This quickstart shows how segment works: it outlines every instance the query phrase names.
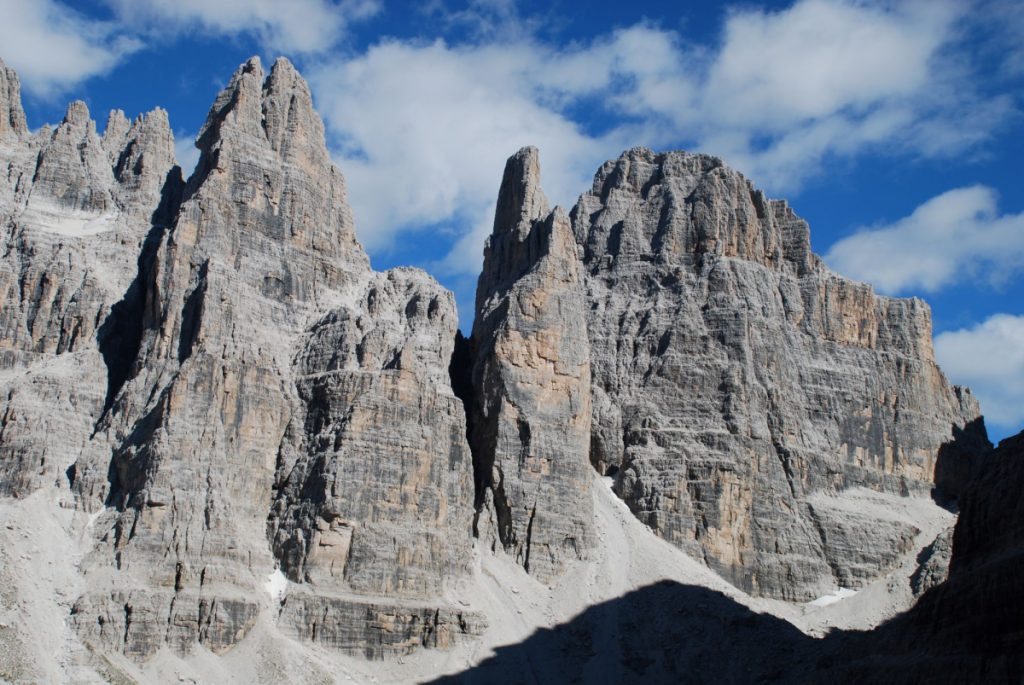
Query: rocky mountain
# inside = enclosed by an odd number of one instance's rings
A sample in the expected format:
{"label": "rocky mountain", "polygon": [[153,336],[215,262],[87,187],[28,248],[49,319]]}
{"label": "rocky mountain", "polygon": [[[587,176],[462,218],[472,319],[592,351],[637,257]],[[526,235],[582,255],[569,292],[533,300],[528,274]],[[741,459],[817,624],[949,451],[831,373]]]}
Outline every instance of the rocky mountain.
{"label": "rocky mountain", "polygon": [[[493,546],[499,545],[528,571],[544,580],[561,571],[567,561],[581,558],[593,542],[587,522],[592,515],[590,488],[593,473],[585,457],[591,434],[590,373],[582,267],[567,215],[557,207],[553,212],[539,186],[539,163],[537,150],[527,148],[508,160],[497,203],[494,231],[488,242],[478,287],[473,334],[471,441],[477,454],[478,519],[475,533]],[[487,523],[482,533],[481,518]]]}
{"label": "rocky mountain", "polygon": [[[241,65],[214,103],[197,138],[200,160],[187,180],[175,162],[172,130],[162,109],[134,119],[112,111],[101,136],[84,103],[72,103],[59,127],[28,129],[16,74],[0,63],[0,219],[0,587],[0,677],[12,681],[241,681],[426,680],[447,673],[498,682],[508,653],[526,680],[588,672],[588,679],[679,679],[717,641],[746,625],[753,661],[733,663],[736,683],[752,663],[769,676],[789,654],[800,653],[801,673],[828,671],[834,643],[814,637],[831,628],[867,630],[905,610],[918,623],[974,601],[971,565],[996,556],[989,531],[1007,511],[976,493],[999,490],[1012,457],[993,458],[973,396],[948,383],[934,362],[929,309],[922,301],[890,299],[830,272],[811,251],[808,224],[712,156],[635,149],[604,165],[571,212],[551,208],[541,188],[539,151],[523,149],[507,163],[478,286],[472,336],[461,338],[453,296],[424,272],[407,267],[374,273],[356,235],[342,175],[331,162],[308,86],[285,58],[269,70],[256,57]],[[1007,566],[984,566],[1001,593],[1024,597]],[[924,649],[900,628],[901,660]],[[954,516],[932,500],[964,511],[953,534]],[[835,609],[830,596],[860,590]],[[693,645],[671,657],[669,642]]]}

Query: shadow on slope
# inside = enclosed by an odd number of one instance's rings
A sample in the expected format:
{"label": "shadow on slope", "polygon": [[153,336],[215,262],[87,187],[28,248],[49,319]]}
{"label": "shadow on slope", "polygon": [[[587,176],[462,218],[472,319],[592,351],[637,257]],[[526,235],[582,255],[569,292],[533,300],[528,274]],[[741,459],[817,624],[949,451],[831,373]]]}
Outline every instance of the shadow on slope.
{"label": "shadow on slope", "polygon": [[463,673],[438,679],[433,683],[706,683],[806,682],[806,674],[817,668],[827,641],[806,636],[788,622],[769,615],[756,613],[718,591],[663,580],[618,598],[590,607],[568,623],[539,630],[521,643],[498,648],[495,655]]}
{"label": "shadow on slope", "polygon": [[589,608],[568,623],[539,630],[521,643],[498,648],[495,655],[465,672],[433,681],[439,683],[826,683],[833,685],[844,683],[1024,683],[1024,442],[1024,433],[1003,441],[997,449],[972,457],[977,463],[956,465],[971,474],[967,485],[957,492],[960,515],[955,529],[949,579],[925,593],[915,607],[870,631],[834,631],[821,640],[808,636],[783,619],[755,612],[714,590],[664,581]]}

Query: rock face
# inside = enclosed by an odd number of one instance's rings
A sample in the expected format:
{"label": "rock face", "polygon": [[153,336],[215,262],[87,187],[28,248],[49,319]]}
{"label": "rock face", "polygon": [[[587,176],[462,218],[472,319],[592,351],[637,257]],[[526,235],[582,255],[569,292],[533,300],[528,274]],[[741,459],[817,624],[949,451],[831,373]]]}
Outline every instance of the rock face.
{"label": "rock face", "polygon": [[978,416],[978,405],[965,389],[950,387],[933,360],[929,308],[921,301],[877,297],[868,287],[833,275],[810,250],[809,227],[783,202],[769,200],[738,173],[709,156],[635,149],[604,165],[572,213],[575,234],[584,251],[593,383],[594,426],[591,459],[597,469],[617,469],[616,489],[634,512],[661,536],[701,557],[736,585],[754,593],[795,600],[812,598],[838,583],[859,585],[864,576],[879,573],[908,534],[864,522],[856,548],[869,550],[852,575],[836,565],[834,543],[848,524],[809,504],[812,493],[860,485],[905,494],[928,494],[939,449]]}
{"label": "rock face", "polygon": [[[3,401],[0,408],[4,428],[0,448],[0,494],[23,496],[45,483],[61,479],[80,453],[93,453],[98,460],[111,449],[103,438],[94,439],[94,429],[109,400],[111,382],[121,373],[110,323],[123,315],[125,291],[135,292],[139,255],[148,249],[147,237],[159,233],[167,220],[165,198],[172,203],[184,185],[174,159],[173,140],[165,113],[159,110],[143,116],[117,135],[100,139],[83,102],[71,103],[61,124],[53,131],[45,128],[32,135],[26,130],[15,72],[0,65],[3,119],[9,124],[0,137],[6,170],[0,189],[0,367]],[[110,163],[112,155],[123,164]]]}
{"label": "rock face", "polygon": [[[477,295],[474,443],[486,497],[491,497],[502,544],[519,555],[532,512],[559,511],[586,478],[568,456],[553,458],[551,464],[573,464],[572,472],[545,474],[545,488],[532,495],[521,473],[534,474],[531,447],[543,430],[531,416],[550,417],[552,454],[577,455],[585,442],[593,468],[616,477],[615,490],[650,528],[751,593],[792,600],[814,599],[838,585],[859,587],[894,566],[918,532],[872,513],[835,511],[812,495],[858,486],[915,496],[930,495],[939,449],[973,427],[979,408],[966,389],[950,387],[933,360],[929,308],[921,301],[877,297],[869,287],[833,275],[810,250],[809,227],[783,202],[769,200],[738,173],[709,156],[634,149],[603,166],[570,215],[579,250],[534,248],[538,226],[561,226],[537,190],[536,152],[525,150],[509,161]],[[566,359],[579,368],[568,393],[559,393],[559,367]],[[590,440],[581,439],[576,407],[592,405]],[[539,407],[535,398],[553,396],[563,402]],[[590,372],[590,394],[576,389]],[[547,321],[558,322],[559,337],[549,332]],[[533,339],[561,344],[531,345]]]}
{"label": "rock face", "polygon": [[492,237],[488,240],[476,298],[476,316],[473,329],[474,359],[472,374],[474,397],[471,440],[477,457],[477,532],[494,547],[500,546],[529,572],[544,580],[558,574],[568,561],[580,558],[592,543],[589,522],[593,513],[589,488],[594,476],[586,458],[590,432],[590,367],[580,261],[568,219],[560,207],[551,212],[540,188],[538,151],[527,147],[508,160],[499,194]]}
{"label": "rock face", "polygon": [[[217,653],[236,645],[268,608],[292,635],[370,657],[404,653],[418,646],[450,646],[483,626],[470,611],[449,608],[441,596],[467,572],[471,540],[472,466],[462,405],[451,391],[448,373],[456,326],[454,299],[428,276],[412,268],[374,274],[355,235],[342,177],[330,160],[308,87],[287,60],[278,60],[268,76],[255,58],[242,65],[214,103],[197,140],[201,161],[186,185],[179,177],[167,115],[161,109],[130,123],[121,112],[112,112],[102,139],[82,102],[72,104],[59,128],[29,136],[20,118],[16,76],[4,69],[5,146],[10,160],[3,194],[5,270],[0,275],[2,348],[5,370],[0,486],[7,495],[24,496],[55,481],[86,511],[95,512],[95,541],[81,565],[89,589],[73,603],[70,623],[92,649],[146,660],[164,645],[185,654],[199,644]],[[264,581],[277,567],[301,588],[281,605],[263,591]],[[294,621],[312,613],[321,614],[332,637]]]}
{"label": "rock face", "polygon": [[[814,682],[949,683],[1021,682],[1024,677],[1024,576],[1019,572],[1024,559],[1024,505],[1019,494],[1024,486],[1024,432],[1001,442],[998,449],[976,455],[976,476],[964,485],[959,501],[961,512],[952,533],[952,549],[943,549],[949,540],[938,539],[915,581],[924,595],[908,612],[870,631],[840,637],[838,644],[832,646],[833,657],[818,662],[818,672],[806,679]],[[948,579],[944,570],[934,573],[940,564],[930,564],[931,559],[946,556]]]}
{"label": "rock face", "polygon": [[20,92],[20,81],[15,71],[7,66],[0,59],[0,137],[24,137],[28,132],[24,111],[22,107]]}
{"label": "rock face", "polygon": [[[1016,544],[1016,528],[992,542],[1002,516],[1024,521],[1022,512],[987,498],[1012,499],[1020,460],[986,458],[987,440],[972,396],[948,384],[933,360],[929,311],[921,301],[885,299],[828,271],[810,251],[809,228],[783,202],[771,201],[712,156],[633,150],[604,165],[570,214],[549,207],[541,188],[538,152],[526,147],[508,161],[479,282],[472,339],[459,336],[453,296],[422,271],[405,267],[375,274],[356,239],[342,175],[331,163],[308,87],[286,59],[267,72],[255,57],[241,66],[215,101],[197,139],[201,160],[187,182],[176,164],[169,118],[161,109],[132,120],[114,110],[101,137],[83,102],[72,103],[59,127],[29,132],[16,75],[0,63],[0,330],[0,495],[24,532],[35,506],[57,511],[45,530],[73,531],[75,551],[64,559],[68,594],[51,601],[61,638],[98,658],[143,664],[159,651],[227,653],[259,626],[261,636],[377,659],[457,645],[483,634],[487,620],[463,599],[487,567],[523,573],[475,556],[478,548],[502,553],[554,590],[598,545],[595,471],[614,477],[614,491],[648,527],[750,593],[798,601],[870,582],[900,564],[921,532],[900,516],[834,494],[852,486],[905,495],[961,498],[964,516],[955,534],[948,582],[942,539],[919,561],[920,621],[1020,592],[1002,546]],[[636,625],[665,597],[711,601],[736,627],[757,620],[701,593],[665,588],[586,619],[587,626]],[[1015,640],[1016,614],[994,610],[1002,639]],[[0,571],[29,567],[30,556],[3,549]],[[989,578],[995,594],[973,593],[965,579],[975,572]],[[0,622],[0,669],[16,652]],[[3,589],[0,610],[6,618],[21,606]],[[625,644],[619,652],[650,653],[651,645]],[[760,628],[749,640],[760,663]]]}

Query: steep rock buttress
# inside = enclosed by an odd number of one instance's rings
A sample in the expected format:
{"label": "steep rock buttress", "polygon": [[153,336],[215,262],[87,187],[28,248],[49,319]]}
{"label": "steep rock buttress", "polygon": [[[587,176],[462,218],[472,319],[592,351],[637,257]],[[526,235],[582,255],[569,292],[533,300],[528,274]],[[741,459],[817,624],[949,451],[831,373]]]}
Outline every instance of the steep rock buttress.
{"label": "steep rock buttress", "polygon": [[531,573],[545,580],[557,574],[569,561],[581,558],[592,543],[590,525],[592,504],[589,489],[592,476],[586,457],[590,431],[590,372],[580,260],[567,215],[559,208],[551,211],[540,187],[538,151],[527,147],[508,160],[498,198],[493,232],[485,250],[483,271],[479,279],[472,339],[474,347],[471,440],[476,455],[477,503],[476,532],[494,547],[500,546]]}

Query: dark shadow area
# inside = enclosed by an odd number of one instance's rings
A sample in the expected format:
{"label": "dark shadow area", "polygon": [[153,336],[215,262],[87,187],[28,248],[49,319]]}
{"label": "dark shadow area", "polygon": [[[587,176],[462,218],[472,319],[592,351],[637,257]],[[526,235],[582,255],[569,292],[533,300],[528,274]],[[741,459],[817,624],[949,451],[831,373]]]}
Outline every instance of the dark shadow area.
{"label": "dark shadow area", "polygon": [[957,501],[970,481],[977,475],[980,464],[992,451],[993,447],[988,437],[983,417],[979,417],[962,428],[954,425],[952,429],[952,439],[940,446],[937,454],[934,475],[933,501],[954,513],[957,509]]}
{"label": "dark shadow area", "polygon": [[131,375],[132,367],[140,349],[143,327],[146,293],[158,249],[165,233],[174,220],[181,202],[184,186],[180,167],[174,165],[168,173],[163,184],[160,203],[150,218],[151,226],[142,243],[137,262],[136,274],[121,300],[115,304],[97,331],[97,343],[107,369],[107,386],[103,411],[96,427],[110,411],[117,394]]}
{"label": "dark shadow area", "polygon": [[471,452],[474,474],[474,506],[478,508],[482,499],[483,484],[478,473],[478,466],[479,458],[473,440],[473,429],[475,394],[472,380],[473,360],[473,341],[462,334],[461,330],[456,330],[453,352],[449,365],[449,377],[452,390],[455,395],[462,403],[464,411],[466,426],[466,437]]}
{"label": "dark shadow area", "polygon": [[1002,441],[998,449],[975,455],[966,481],[959,480],[958,501],[960,512],[954,533],[948,580],[926,592],[912,609],[868,633],[862,633],[844,655],[852,664],[845,669],[851,680],[897,683],[1024,683],[1024,480],[1024,433]]}
{"label": "dark shadow area", "polygon": [[180,364],[191,356],[198,338],[202,321],[208,282],[209,259],[200,264],[196,285],[188,295],[182,308],[181,323],[181,331],[178,343],[177,357]]}
{"label": "dark shadow area", "polygon": [[828,663],[826,641],[806,636],[789,623],[769,615],[754,612],[717,591],[664,580],[602,604],[592,606],[568,623],[537,631],[522,643],[498,648],[495,655],[461,674],[439,678],[434,683],[724,683],[807,682],[823,659]]}
{"label": "dark shadow area", "polygon": [[[721,593],[703,588],[664,581],[592,607],[567,623],[539,630],[519,644],[499,647],[493,656],[459,674],[437,678],[433,683],[826,683],[921,684],[944,683],[1024,683],[1024,433],[1003,441],[996,451],[970,453],[978,460],[967,481],[956,480],[960,515],[954,534],[949,579],[925,593],[913,608],[870,631],[833,631],[820,640],[806,635],[787,622],[769,615],[756,613]],[[981,449],[987,441],[982,423],[962,437],[968,446]]]}
{"label": "dark shadow area", "polygon": [[101,421],[113,405],[114,399],[129,377],[141,344],[146,284],[145,280],[164,231],[163,227],[153,226],[145,237],[138,261],[138,271],[122,299],[115,304],[97,331],[98,346],[107,370],[107,387]]}

